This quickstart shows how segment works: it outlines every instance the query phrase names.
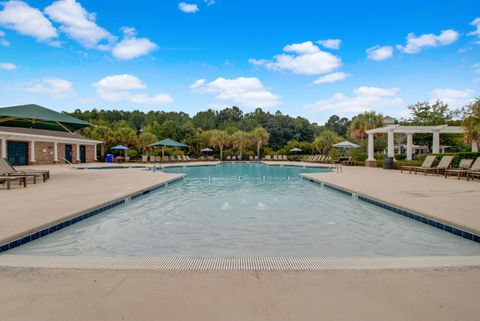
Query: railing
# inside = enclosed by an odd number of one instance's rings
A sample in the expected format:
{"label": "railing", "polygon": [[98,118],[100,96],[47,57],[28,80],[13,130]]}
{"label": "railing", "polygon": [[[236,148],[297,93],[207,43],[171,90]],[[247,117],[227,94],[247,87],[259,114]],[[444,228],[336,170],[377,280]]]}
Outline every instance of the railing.
{"label": "railing", "polygon": [[73,163],[72,163],[66,159],[67,158],[62,157],[62,160],[66,163],[70,165],[73,165]]}

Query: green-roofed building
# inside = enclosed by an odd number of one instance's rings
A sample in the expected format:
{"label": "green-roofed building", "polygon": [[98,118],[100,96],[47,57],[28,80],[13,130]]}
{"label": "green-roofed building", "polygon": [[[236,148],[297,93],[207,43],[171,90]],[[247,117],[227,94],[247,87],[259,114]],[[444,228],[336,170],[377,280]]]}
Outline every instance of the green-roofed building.
{"label": "green-roofed building", "polygon": [[38,165],[62,163],[84,163],[97,161],[97,145],[103,142],[85,138],[73,131],[92,125],[87,122],[34,104],[5,107],[0,107],[0,157],[6,158],[14,165]]}

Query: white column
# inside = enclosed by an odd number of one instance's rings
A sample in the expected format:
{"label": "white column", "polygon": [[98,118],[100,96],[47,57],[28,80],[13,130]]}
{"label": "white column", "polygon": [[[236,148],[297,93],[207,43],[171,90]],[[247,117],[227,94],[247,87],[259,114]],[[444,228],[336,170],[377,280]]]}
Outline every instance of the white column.
{"label": "white column", "polygon": [[389,130],[388,133],[388,157],[394,157],[394,134],[393,130]]}
{"label": "white column", "polygon": [[80,162],[80,144],[77,144],[77,161]]}
{"label": "white column", "polygon": [[368,157],[367,161],[375,161],[374,154],[374,134],[368,134],[368,145],[367,149],[368,153]]}
{"label": "white column", "polygon": [[440,136],[439,131],[434,131],[433,134],[432,151],[433,154],[438,154],[440,151]]}
{"label": "white column", "polygon": [[35,155],[35,141],[32,140],[30,144],[30,162],[36,162]]}
{"label": "white column", "polygon": [[54,144],[54,162],[58,162],[58,144],[56,141]]}
{"label": "white column", "polygon": [[94,144],[94,160],[97,161],[97,144]]}
{"label": "white column", "polygon": [[478,152],[478,146],[477,141],[473,140],[472,140],[471,147],[471,151],[474,152]]}
{"label": "white column", "polygon": [[413,152],[413,134],[411,133],[407,133],[407,145],[406,156],[406,160],[412,160]]}
{"label": "white column", "polygon": [[3,158],[7,158],[7,141],[6,136],[5,136],[1,138],[1,157]]}

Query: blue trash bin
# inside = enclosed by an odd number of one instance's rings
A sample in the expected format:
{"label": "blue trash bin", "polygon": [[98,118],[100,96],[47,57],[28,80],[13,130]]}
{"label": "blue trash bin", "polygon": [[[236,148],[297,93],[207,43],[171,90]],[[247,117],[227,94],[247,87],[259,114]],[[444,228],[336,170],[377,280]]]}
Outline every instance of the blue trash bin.
{"label": "blue trash bin", "polygon": [[113,156],[115,155],[111,154],[106,154],[106,162],[109,163],[113,163]]}

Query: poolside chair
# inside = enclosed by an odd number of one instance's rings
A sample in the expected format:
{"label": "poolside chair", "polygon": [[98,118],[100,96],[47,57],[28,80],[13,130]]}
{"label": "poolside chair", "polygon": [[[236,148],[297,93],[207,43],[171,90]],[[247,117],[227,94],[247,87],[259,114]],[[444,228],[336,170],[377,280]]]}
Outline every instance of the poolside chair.
{"label": "poolside chair", "polygon": [[477,157],[475,161],[467,172],[466,174],[467,180],[470,180],[471,177],[472,181],[475,177],[479,177],[480,175],[480,157]]}
{"label": "poolside chair", "polygon": [[149,156],[149,162],[154,163],[155,161],[155,156]]}
{"label": "poolside chair", "polygon": [[147,163],[148,161],[148,156],[142,155],[142,163]]}
{"label": "poolside chair", "polygon": [[185,156],[186,160],[188,161],[192,161],[189,156]]}
{"label": "poolside chair", "polygon": [[271,160],[271,155],[266,155],[264,159],[264,160],[269,161]]}
{"label": "poolside chair", "polygon": [[170,157],[170,161],[175,162],[176,162],[176,160],[175,156],[171,155]]}
{"label": "poolside chair", "polygon": [[274,161],[278,161],[279,159],[278,160],[278,155],[273,155],[273,159]]}
{"label": "poolside chair", "polygon": [[317,157],[313,160],[316,162],[322,162],[324,160],[325,156],[326,155],[320,154],[322,155],[317,155]]}
{"label": "poolside chair", "polygon": [[[459,164],[458,168],[452,168],[445,170],[445,178],[449,177],[447,176],[456,174],[457,175],[457,179],[461,179],[459,178],[464,175],[466,176],[467,172],[472,169],[473,159],[462,159]],[[480,170],[480,159],[477,163],[476,168],[473,169],[474,171],[476,170]]]}
{"label": "poolside chair", "polygon": [[249,161],[253,161],[253,157],[251,154],[249,157]]}
{"label": "poolside chair", "polygon": [[282,155],[282,160],[287,161],[288,161],[288,159],[287,155]]}
{"label": "poolside chair", "polygon": [[415,173],[416,175],[418,171],[426,173],[425,174],[426,177],[427,173],[434,173],[437,175],[442,171],[444,171],[449,168],[454,157],[455,156],[450,156],[446,155],[448,156],[443,156],[439,163],[436,167],[428,168],[419,168],[415,169]]}
{"label": "poolside chair", "polygon": [[258,161],[259,160],[259,156],[255,155],[254,158],[255,161]]}
{"label": "poolside chair", "polygon": [[17,171],[8,161],[8,160],[4,158],[0,158],[0,175],[5,176],[22,176],[31,177],[33,180],[34,184],[36,184],[36,179],[37,177],[41,177],[43,178],[43,182],[47,182],[45,181],[50,178],[50,172],[47,170],[34,170],[30,169]]}
{"label": "poolside chair", "polygon": [[183,155],[181,156],[183,161],[185,162],[189,162],[188,161],[185,155]]}
{"label": "poolside chair", "polygon": [[27,181],[27,176],[14,175],[10,176],[9,175],[3,176],[4,175],[0,176],[0,184],[3,186],[6,182],[7,186],[7,190],[10,190],[12,181],[19,181],[19,186],[23,185],[24,189],[25,188],[27,184],[26,179]]}
{"label": "poolside chair", "polygon": [[182,156],[181,155],[177,155],[177,157],[178,161],[182,162],[183,160]]}
{"label": "poolside chair", "polygon": [[226,160],[229,161],[231,160],[231,156],[226,156]]}
{"label": "poolside chair", "polygon": [[415,171],[420,168],[421,169],[433,168],[432,167],[432,166],[436,158],[436,156],[427,156],[424,160],[421,166],[401,166],[401,173],[403,173],[403,170],[409,170],[409,174],[410,173],[413,171]]}

